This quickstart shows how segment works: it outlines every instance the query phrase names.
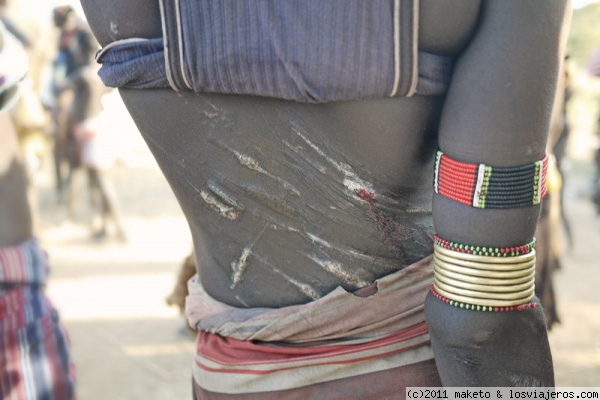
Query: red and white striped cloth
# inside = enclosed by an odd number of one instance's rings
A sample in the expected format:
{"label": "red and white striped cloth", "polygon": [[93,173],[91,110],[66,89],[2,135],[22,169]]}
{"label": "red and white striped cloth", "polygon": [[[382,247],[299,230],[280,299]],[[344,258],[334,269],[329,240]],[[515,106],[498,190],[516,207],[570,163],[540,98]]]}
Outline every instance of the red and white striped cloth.
{"label": "red and white striped cloth", "polygon": [[[310,387],[328,382],[336,382],[428,362],[433,358],[423,312],[424,303],[432,277],[431,256],[378,280],[373,285],[351,294],[340,287],[319,299],[307,304],[280,308],[240,309],[223,304],[209,297],[195,276],[189,283],[190,294],[186,303],[187,313],[190,324],[199,328],[193,373],[196,392],[230,394],[266,393]],[[197,398],[219,398],[203,396]]]}
{"label": "red and white striped cloth", "polygon": [[417,325],[366,343],[350,344],[341,343],[306,347],[295,347],[273,344],[264,344],[228,338],[200,331],[197,340],[197,351],[194,359],[193,374],[195,382],[205,390],[221,393],[238,394],[287,390],[347,378],[356,377],[422,362],[433,358],[426,324],[423,322]]}
{"label": "red and white striped cloth", "polygon": [[35,238],[15,246],[0,248],[0,399],[12,400],[44,399],[65,400],[75,399],[75,367],[69,355],[69,341],[67,333],[59,322],[58,315],[52,304],[43,292],[48,274],[47,258]]}

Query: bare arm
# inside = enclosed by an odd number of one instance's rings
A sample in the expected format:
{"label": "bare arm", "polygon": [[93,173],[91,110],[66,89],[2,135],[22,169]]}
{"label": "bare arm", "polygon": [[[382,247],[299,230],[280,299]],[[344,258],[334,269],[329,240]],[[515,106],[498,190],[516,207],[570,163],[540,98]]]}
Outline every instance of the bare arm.
{"label": "bare arm", "polygon": [[[480,27],[472,41],[458,61],[444,109],[440,128],[439,143],[441,150],[452,158],[470,163],[483,163],[499,167],[525,165],[541,159],[544,153],[563,42],[564,18],[568,10],[568,0],[505,0],[499,1],[489,0],[483,3]],[[465,310],[447,305],[429,295],[426,304],[426,314],[430,328],[435,358],[445,386],[511,386],[516,385],[549,386],[554,384],[551,356],[541,309],[503,313],[489,313]],[[532,240],[538,219],[539,205],[506,209],[479,209],[463,205],[435,194],[433,207],[435,231],[444,239],[467,244],[503,247],[524,244]]]}
{"label": "bare arm", "polygon": [[13,246],[31,237],[33,233],[31,212],[27,195],[28,180],[25,166],[21,157],[16,134],[10,116],[7,112],[0,112],[0,119],[0,235],[0,247]]}
{"label": "bare arm", "polygon": [[159,5],[158,0],[99,1],[95,0],[81,0],[81,3],[91,28],[96,38],[102,47],[107,44],[120,39],[136,37],[141,38],[157,38],[162,36],[162,32],[160,20]]}

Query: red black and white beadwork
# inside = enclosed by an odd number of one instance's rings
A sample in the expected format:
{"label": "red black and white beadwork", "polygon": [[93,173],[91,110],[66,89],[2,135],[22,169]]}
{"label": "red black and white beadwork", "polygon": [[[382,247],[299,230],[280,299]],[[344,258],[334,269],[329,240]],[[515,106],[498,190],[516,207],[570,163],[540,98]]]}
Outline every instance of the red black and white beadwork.
{"label": "red black and white beadwork", "polygon": [[536,240],[534,239],[529,243],[522,245],[507,247],[478,246],[459,243],[450,241],[442,238],[438,235],[434,233],[433,240],[434,238],[434,243],[446,249],[458,252],[469,254],[485,256],[504,257],[511,257],[529,253],[535,248]]}
{"label": "red black and white beadwork", "polygon": [[537,309],[540,305],[537,301],[531,301],[523,304],[511,306],[483,306],[467,303],[460,302],[455,300],[452,300],[438,293],[435,289],[434,285],[431,285],[430,290],[434,297],[443,302],[447,304],[458,308],[462,308],[467,310],[489,312],[498,312],[521,311],[533,309]]}
{"label": "red black and white beadwork", "polygon": [[547,194],[546,177],[548,165],[548,157],[547,153],[542,160],[530,164],[514,167],[495,167],[484,164],[476,164],[460,162],[449,157],[439,150],[436,155],[434,182],[434,191],[439,194],[462,204],[478,208],[512,208],[539,204]]}

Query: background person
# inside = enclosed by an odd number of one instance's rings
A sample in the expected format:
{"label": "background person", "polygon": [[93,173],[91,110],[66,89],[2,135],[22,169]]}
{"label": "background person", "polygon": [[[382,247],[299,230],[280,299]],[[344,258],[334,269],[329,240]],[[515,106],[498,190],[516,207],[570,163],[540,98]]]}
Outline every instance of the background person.
{"label": "background person", "polygon": [[59,400],[75,399],[75,369],[69,354],[68,335],[59,321],[58,313],[43,292],[49,275],[47,256],[34,236],[31,210],[27,197],[28,175],[24,161],[20,155],[16,133],[6,108],[16,101],[18,80],[25,75],[26,55],[4,29],[0,29],[2,44],[0,51],[0,76],[4,77],[0,90],[0,176],[0,372],[0,397],[4,399],[32,399],[53,398]]}
{"label": "background person", "polygon": [[[127,238],[120,219],[117,196],[112,184],[104,171],[113,165],[116,157],[116,152],[107,151],[106,131],[110,129],[110,123],[103,113],[102,97],[108,92],[97,75],[97,65],[91,61],[98,46],[86,23],[79,18],[71,6],[60,6],[53,10],[54,25],[60,29],[58,53],[53,65],[54,78],[53,83],[55,98],[55,161],[57,188],[60,197],[64,183],[69,185],[69,209],[71,217],[75,217],[76,209],[80,199],[72,178],[76,170],[87,172],[88,192],[93,212],[91,223],[91,238],[100,239],[106,238],[111,232],[109,228],[112,223],[115,237],[123,241]],[[65,160],[68,168],[67,177],[63,176]]]}

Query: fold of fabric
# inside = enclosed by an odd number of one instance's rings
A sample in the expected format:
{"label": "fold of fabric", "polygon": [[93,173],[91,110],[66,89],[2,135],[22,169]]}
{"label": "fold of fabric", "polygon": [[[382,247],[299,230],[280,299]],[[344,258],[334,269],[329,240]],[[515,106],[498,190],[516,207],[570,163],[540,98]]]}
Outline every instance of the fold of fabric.
{"label": "fold of fabric", "polygon": [[385,97],[408,97],[415,94],[426,95],[444,94],[448,87],[452,66],[452,58],[418,51],[418,0],[378,0],[367,2],[359,0],[333,0],[325,2],[283,2],[275,0],[230,0],[215,2],[191,0],[162,1],[161,6],[163,37],[155,39],[128,39],[112,43],[97,54],[97,61],[103,64],[100,75],[106,86],[142,89],[149,88],[168,88],[206,93],[244,94],[315,103]]}
{"label": "fold of fabric", "polygon": [[188,282],[189,294],[186,303],[186,311],[190,324],[199,329],[193,372],[196,385],[206,391],[218,393],[255,393],[293,389],[346,378],[384,371],[430,360],[433,356],[429,344],[429,336],[423,313],[424,301],[432,279],[431,255],[401,270],[377,280],[371,285],[351,293],[340,287],[319,299],[306,304],[278,308],[236,308],[217,301],[206,293],[196,276]]}
{"label": "fold of fabric", "polygon": [[[217,301],[207,294],[196,276],[188,282],[189,295],[186,300],[186,313],[190,325],[204,331],[241,340],[308,342],[319,340],[352,339],[357,341],[368,340],[397,332],[424,321],[423,307],[426,296],[433,278],[430,256],[396,272],[377,280],[370,286],[351,293],[340,287],[321,298],[306,304],[290,306],[277,309],[267,308],[236,308]],[[365,297],[361,297],[363,293],[377,292]]]}
{"label": "fold of fabric", "polygon": [[197,350],[194,358],[193,375],[195,383],[205,390],[221,393],[250,393],[286,390],[384,371],[422,362],[433,358],[426,324],[423,322],[398,332],[364,343],[343,343],[297,347],[270,345],[262,342],[242,341],[200,331],[197,340]]}

